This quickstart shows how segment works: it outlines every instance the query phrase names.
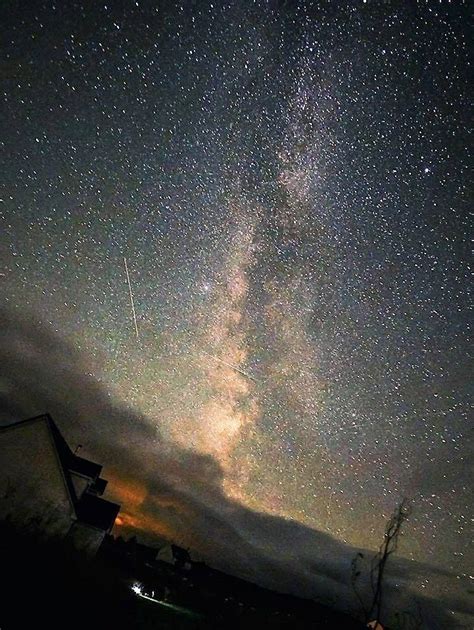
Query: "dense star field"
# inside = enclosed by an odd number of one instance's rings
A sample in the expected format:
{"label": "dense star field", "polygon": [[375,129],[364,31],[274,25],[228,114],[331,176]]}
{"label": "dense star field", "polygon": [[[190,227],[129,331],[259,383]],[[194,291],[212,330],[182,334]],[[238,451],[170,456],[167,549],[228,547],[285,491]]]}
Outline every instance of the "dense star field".
{"label": "dense star field", "polygon": [[[426,565],[411,587],[418,594],[446,600],[446,608],[467,611],[461,598],[472,583],[468,546],[472,520],[472,443],[468,423],[468,133],[471,114],[468,91],[470,15],[466,3],[404,2],[112,2],[7,2],[2,6],[0,288],[4,327],[0,394],[4,421],[50,411],[67,436],[104,461],[115,497],[123,504],[122,528],[177,538],[206,552],[205,536],[227,523],[262,552],[278,555],[262,528],[236,526],[232,510],[252,510],[288,519],[333,537],[338,544],[373,549],[380,543],[385,521],[402,497],[409,497],[412,507],[399,555]],[[127,262],[136,315],[134,324],[124,258]],[[202,462],[216,473],[210,481],[199,472]],[[432,571],[445,577],[433,588]],[[123,418],[115,427],[109,407]],[[283,539],[285,558],[294,543]],[[160,486],[165,477],[178,492]],[[201,531],[193,509],[203,514]]]}

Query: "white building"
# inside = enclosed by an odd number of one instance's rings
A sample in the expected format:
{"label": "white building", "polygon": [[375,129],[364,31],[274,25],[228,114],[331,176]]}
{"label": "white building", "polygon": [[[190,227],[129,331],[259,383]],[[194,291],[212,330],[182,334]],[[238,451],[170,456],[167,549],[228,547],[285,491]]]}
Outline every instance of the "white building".
{"label": "white building", "polygon": [[97,551],[106,533],[111,531],[120,506],[100,498],[108,482],[99,477],[103,467],[73,453],[50,416],[46,414],[0,428],[0,519],[8,518],[20,525],[26,525],[51,536],[58,536],[71,539],[78,548],[92,555]]}

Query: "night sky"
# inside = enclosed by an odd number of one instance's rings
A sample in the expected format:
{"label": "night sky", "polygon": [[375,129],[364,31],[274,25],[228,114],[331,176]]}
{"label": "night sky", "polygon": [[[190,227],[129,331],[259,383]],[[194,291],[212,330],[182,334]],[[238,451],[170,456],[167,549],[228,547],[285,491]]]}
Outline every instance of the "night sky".
{"label": "night sky", "polygon": [[[0,395],[3,421],[50,411],[68,439],[84,444],[84,453],[101,457],[115,498],[122,503],[122,530],[169,536],[207,552],[202,539],[228,526],[263,555],[278,556],[263,528],[238,526],[235,514],[261,513],[275,525],[309,528],[346,548],[377,548],[388,516],[404,496],[413,506],[398,553],[423,570],[410,587],[416,595],[446,600],[446,609],[468,610],[462,602],[472,576],[472,436],[468,417],[469,381],[468,248],[470,99],[468,90],[470,13],[464,2],[390,2],[195,1],[181,2],[8,2],[1,9],[0,295],[2,318]],[[136,313],[137,339],[123,257],[127,260]],[[443,575],[443,586],[431,587],[432,573]],[[209,480],[199,466],[215,472]]]}

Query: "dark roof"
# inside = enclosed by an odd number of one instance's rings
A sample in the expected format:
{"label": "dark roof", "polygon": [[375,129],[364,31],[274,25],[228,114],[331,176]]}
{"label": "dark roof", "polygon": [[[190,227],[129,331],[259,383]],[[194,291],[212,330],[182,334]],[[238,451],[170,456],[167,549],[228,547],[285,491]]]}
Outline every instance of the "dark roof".
{"label": "dark roof", "polygon": [[79,520],[87,524],[107,531],[111,529],[114,523],[120,508],[119,505],[90,494],[85,493],[77,504],[76,509]]}
{"label": "dark roof", "polygon": [[108,483],[108,481],[104,479],[100,478],[97,478],[92,487],[88,491],[99,496],[101,496],[105,490],[106,487]]}
{"label": "dark roof", "polygon": [[102,470],[102,466],[91,461],[80,457],[73,454],[73,458],[71,460],[69,465],[69,469],[90,478],[97,480]]}
{"label": "dark roof", "polygon": [[174,558],[185,562],[190,561],[190,556],[189,551],[177,545],[173,544],[171,544],[171,548],[172,552]]}

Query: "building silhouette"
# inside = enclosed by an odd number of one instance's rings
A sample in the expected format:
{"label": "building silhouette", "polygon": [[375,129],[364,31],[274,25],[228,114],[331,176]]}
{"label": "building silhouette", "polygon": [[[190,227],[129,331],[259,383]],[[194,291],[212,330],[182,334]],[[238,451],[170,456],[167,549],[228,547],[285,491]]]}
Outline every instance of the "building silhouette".
{"label": "building silhouette", "polygon": [[29,419],[0,427],[0,519],[7,519],[20,526],[31,528],[46,536],[56,536],[70,540],[75,547],[92,555],[96,553],[106,534],[111,531],[121,506],[101,498],[108,482],[100,477],[102,466],[73,453],[49,413]]}

